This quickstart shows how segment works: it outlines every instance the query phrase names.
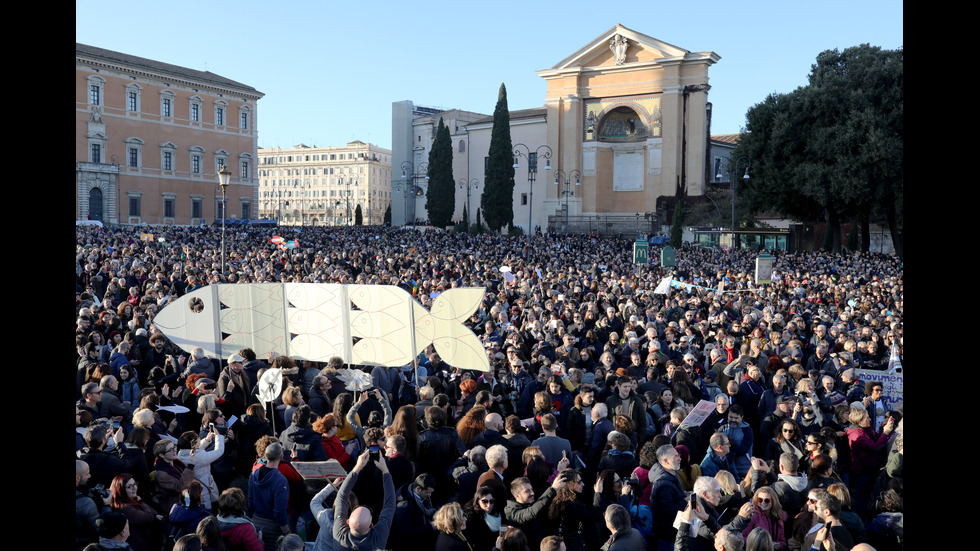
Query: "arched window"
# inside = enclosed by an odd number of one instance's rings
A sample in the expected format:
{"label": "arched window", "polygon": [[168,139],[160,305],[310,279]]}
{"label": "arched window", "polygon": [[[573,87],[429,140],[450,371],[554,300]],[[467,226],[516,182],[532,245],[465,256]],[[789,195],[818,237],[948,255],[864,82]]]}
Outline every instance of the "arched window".
{"label": "arched window", "polygon": [[649,138],[649,130],[642,120],[631,107],[621,106],[608,112],[599,124],[598,141],[617,142],[629,142],[643,140]]}

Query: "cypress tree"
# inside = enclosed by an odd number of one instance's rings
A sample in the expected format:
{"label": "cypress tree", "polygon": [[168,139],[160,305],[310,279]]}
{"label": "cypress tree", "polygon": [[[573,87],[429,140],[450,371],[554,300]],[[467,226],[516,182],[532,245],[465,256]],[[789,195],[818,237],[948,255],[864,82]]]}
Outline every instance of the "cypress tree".
{"label": "cypress tree", "polygon": [[513,224],[513,195],[514,187],[513,148],[510,132],[508,104],[505,85],[502,83],[499,90],[497,103],[493,115],[493,123],[483,190],[480,204],[488,229],[498,233],[503,226]]}
{"label": "cypress tree", "polygon": [[669,244],[673,248],[677,249],[682,246],[684,207],[684,201],[677,201],[673,214]]}
{"label": "cypress tree", "polygon": [[455,207],[455,188],[452,171],[452,146],[450,134],[448,128],[440,117],[434,142],[428,158],[428,173],[429,179],[425,206],[428,213],[429,219],[433,226],[443,228],[451,224],[452,215]]}

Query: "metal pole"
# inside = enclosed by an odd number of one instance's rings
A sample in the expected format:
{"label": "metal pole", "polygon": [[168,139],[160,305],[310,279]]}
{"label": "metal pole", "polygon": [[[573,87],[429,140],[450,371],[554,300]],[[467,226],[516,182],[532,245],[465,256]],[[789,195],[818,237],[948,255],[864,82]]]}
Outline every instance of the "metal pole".
{"label": "metal pole", "polygon": [[222,251],[221,256],[222,272],[222,280],[225,280],[226,270],[225,254],[226,248],[225,240],[226,214],[226,186],[222,184],[222,230],[221,245]]}

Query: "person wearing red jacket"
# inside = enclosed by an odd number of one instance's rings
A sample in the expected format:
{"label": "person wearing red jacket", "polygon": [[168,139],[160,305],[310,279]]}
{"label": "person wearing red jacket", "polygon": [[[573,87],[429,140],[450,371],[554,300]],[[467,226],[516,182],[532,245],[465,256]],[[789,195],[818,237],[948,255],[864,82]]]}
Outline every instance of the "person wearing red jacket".
{"label": "person wearing red jacket", "polygon": [[261,531],[255,527],[245,513],[246,507],[246,499],[242,489],[233,487],[222,492],[218,501],[218,519],[220,533],[228,551],[264,551]]}
{"label": "person wearing red jacket", "polygon": [[346,448],[337,436],[338,428],[336,419],[332,413],[331,413],[317,419],[313,424],[313,430],[319,434],[321,438],[323,448],[328,458],[337,460],[346,471],[350,460],[350,453],[356,445],[353,441]]}

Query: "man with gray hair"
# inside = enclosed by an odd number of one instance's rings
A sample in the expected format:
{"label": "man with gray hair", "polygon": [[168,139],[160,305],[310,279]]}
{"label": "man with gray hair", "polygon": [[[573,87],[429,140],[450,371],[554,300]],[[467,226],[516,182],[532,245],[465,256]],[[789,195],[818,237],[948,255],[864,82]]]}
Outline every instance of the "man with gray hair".
{"label": "man with gray hair", "polygon": [[100,381],[99,385],[102,391],[101,407],[106,415],[110,417],[117,417],[128,423],[130,415],[130,401],[123,402],[120,397],[119,388],[119,383],[115,376],[111,375],[105,375]]}
{"label": "man with gray hair", "polygon": [[681,468],[681,460],[678,453],[673,446],[667,444],[658,448],[656,452],[657,462],[649,471],[650,488],[650,504],[652,516],[652,527],[654,535],[659,539],[661,551],[671,551],[677,531],[673,526],[675,515],[684,509],[686,502],[686,494],[675,472]]}
{"label": "man with gray hair", "polygon": [[178,377],[178,381],[182,382],[188,378],[191,374],[200,374],[209,379],[217,379],[218,370],[206,353],[202,347],[195,347],[192,350],[185,367]]}
{"label": "man with gray hair", "polygon": [[475,493],[478,486],[477,482],[488,469],[486,458],[486,448],[480,444],[466,451],[451,467],[451,476],[457,487],[456,500],[460,503],[466,503]]}
{"label": "man with gray hair", "polygon": [[608,541],[600,548],[604,551],[628,551],[645,549],[646,544],[640,532],[631,525],[631,517],[626,508],[619,504],[610,504],[606,509],[604,515],[605,524],[611,535]]}
{"label": "man with gray hair", "polygon": [[505,446],[498,444],[488,448],[485,456],[488,468],[486,472],[481,475],[477,482],[477,489],[486,486],[490,486],[493,491],[495,499],[503,501],[507,496],[507,489],[505,481],[504,473],[508,466],[508,452]]}
{"label": "man with gray hair", "polygon": [[608,418],[608,406],[602,402],[597,402],[592,408],[590,413],[593,425],[591,441],[590,441],[585,455],[587,467],[594,468],[598,465],[605,447],[609,433],[615,430],[615,426],[612,420]]}

